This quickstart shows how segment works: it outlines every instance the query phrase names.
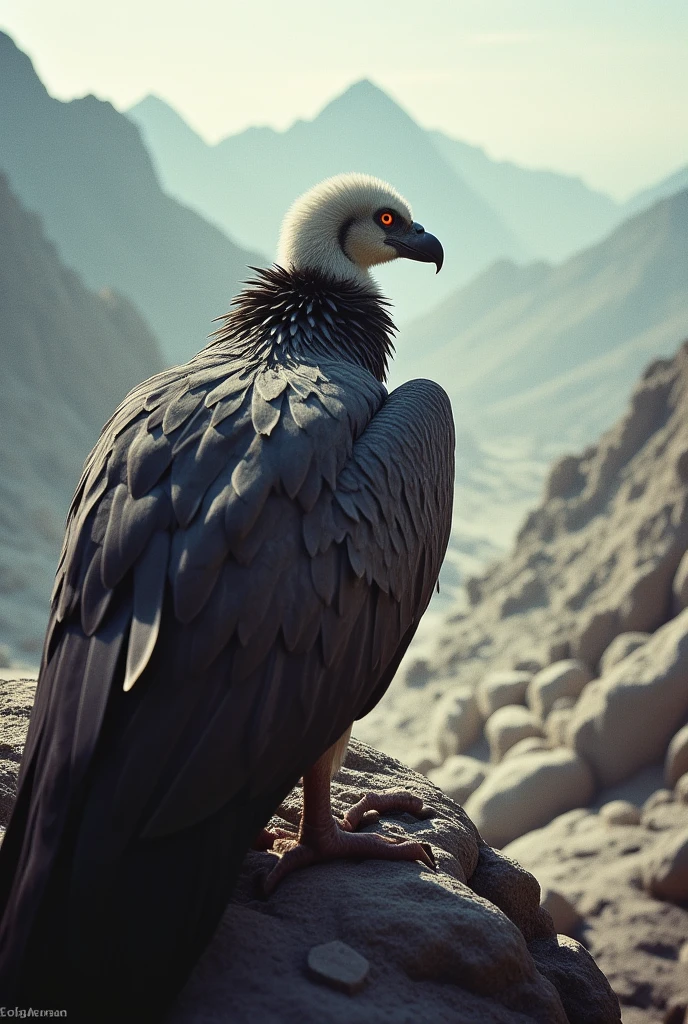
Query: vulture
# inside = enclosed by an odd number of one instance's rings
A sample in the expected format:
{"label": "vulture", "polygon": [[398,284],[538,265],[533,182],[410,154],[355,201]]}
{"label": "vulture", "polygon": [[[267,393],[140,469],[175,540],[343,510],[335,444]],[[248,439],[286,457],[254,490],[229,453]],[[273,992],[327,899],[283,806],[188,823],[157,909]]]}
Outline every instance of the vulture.
{"label": "vulture", "polygon": [[[277,262],[248,281],[206,346],[185,365],[167,369],[134,388],[107,423],[85,465],[69,511],[13,814],[0,853],[0,1004],[70,1009],[70,1020],[156,1021],[180,989],[221,918],[248,850],[254,845],[277,853],[264,885],[267,895],[294,868],[343,857],[433,862],[428,847],[356,830],[367,810],[419,812],[421,800],[401,791],[365,795],[340,822],[330,812],[330,780],[343,761],[352,724],[379,702],[395,673],[434,591],[449,537],[453,494],[454,434],[450,402],[439,384],[413,380],[388,393],[384,385],[395,328],[369,268],[401,257],[442,266],[442,244],[413,219],[408,203],[389,184],[369,176],[348,173],[326,180],[299,198],[284,219]],[[265,828],[278,805],[303,778],[303,813],[298,837]]]}

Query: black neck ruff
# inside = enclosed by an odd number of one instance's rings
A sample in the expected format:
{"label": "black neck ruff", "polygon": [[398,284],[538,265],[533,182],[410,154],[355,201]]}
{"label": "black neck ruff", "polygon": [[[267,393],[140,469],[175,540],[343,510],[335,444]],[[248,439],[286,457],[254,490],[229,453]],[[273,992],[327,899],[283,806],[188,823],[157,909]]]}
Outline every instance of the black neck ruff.
{"label": "black neck ruff", "polygon": [[314,271],[287,270],[274,264],[270,269],[251,268],[257,275],[233,301],[231,310],[223,317],[224,323],[214,334],[212,345],[228,344],[237,355],[262,357],[271,362],[290,356],[296,359],[317,357],[340,358],[362,365],[383,383],[386,379],[389,359],[394,350],[393,339],[397,329],[387,311],[388,301],[353,283],[336,281]]}

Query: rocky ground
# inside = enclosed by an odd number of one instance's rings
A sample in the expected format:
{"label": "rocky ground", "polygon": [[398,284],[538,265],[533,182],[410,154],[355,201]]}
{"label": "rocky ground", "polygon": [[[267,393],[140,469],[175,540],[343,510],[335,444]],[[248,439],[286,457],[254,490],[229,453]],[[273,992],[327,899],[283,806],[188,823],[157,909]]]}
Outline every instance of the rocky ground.
{"label": "rocky ground", "polygon": [[[540,904],[540,888],[532,875],[485,844],[463,810],[426,779],[381,753],[354,740],[333,788],[334,811],[341,813],[364,792],[400,788],[418,793],[426,803],[423,817],[391,816],[368,828],[393,836],[411,836],[432,846],[437,872],[418,863],[334,862],[297,872],[284,881],[268,900],[260,898],[260,880],[275,862],[272,853],[249,853],[236,893],[213,940],[169,1016],[169,1024],[215,1024],[228,1020],[228,1007],[233,1022],[365,1024],[417,1024],[612,1024],[620,1019],[617,1001],[604,977],[580,942],[555,932],[551,916]],[[34,691],[31,681],[0,683],[0,728],[4,761],[2,823],[7,821],[19,756]],[[302,796],[297,788],[281,808],[274,824],[295,830]]]}
{"label": "rocky ground", "polygon": [[621,1001],[626,1024],[682,1020],[688,997],[688,822],[685,803],[688,788],[688,376],[688,343],[670,360],[657,361],[645,373],[622,420],[581,455],[561,458],[549,474],[542,503],[527,517],[511,554],[467,585],[471,608],[453,614],[444,623],[439,645],[425,644],[421,658],[408,659],[385,700],[356,729],[357,735],[411,763],[464,806],[486,841],[518,858],[556,893],[550,897],[599,959]]}

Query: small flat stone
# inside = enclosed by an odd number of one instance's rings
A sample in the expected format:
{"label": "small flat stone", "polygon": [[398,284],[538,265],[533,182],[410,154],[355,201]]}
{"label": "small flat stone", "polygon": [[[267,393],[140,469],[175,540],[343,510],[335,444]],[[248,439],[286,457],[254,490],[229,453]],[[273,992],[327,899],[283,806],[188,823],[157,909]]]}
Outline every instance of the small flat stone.
{"label": "small flat stone", "polygon": [[361,990],[366,980],[369,970],[369,961],[346,944],[337,940],[310,948],[307,960],[309,974],[315,980],[346,993],[353,994]]}

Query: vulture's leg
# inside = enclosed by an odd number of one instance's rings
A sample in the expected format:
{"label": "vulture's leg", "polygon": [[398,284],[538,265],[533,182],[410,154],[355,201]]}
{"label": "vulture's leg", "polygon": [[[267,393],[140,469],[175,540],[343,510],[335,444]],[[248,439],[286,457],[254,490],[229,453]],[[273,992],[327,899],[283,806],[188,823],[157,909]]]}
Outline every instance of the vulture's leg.
{"label": "vulture's leg", "polygon": [[264,892],[268,896],[286,875],[297,869],[313,864],[339,859],[375,859],[419,861],[434,869],[435,864],[429,844],[374,834],[357,833],[353,831],[371,810],[382,813],[398,810],[418,814],[423,808],[422,799],[400,790],[367,795],[349,810],[341,822],[332,815],[330,796],[330,783],[343,761],[350,731],[327,751],[303,777],[303,811],[297,839],[275,838],[271,848],[281,856],[278,862],[267,876],[264,883]]}

